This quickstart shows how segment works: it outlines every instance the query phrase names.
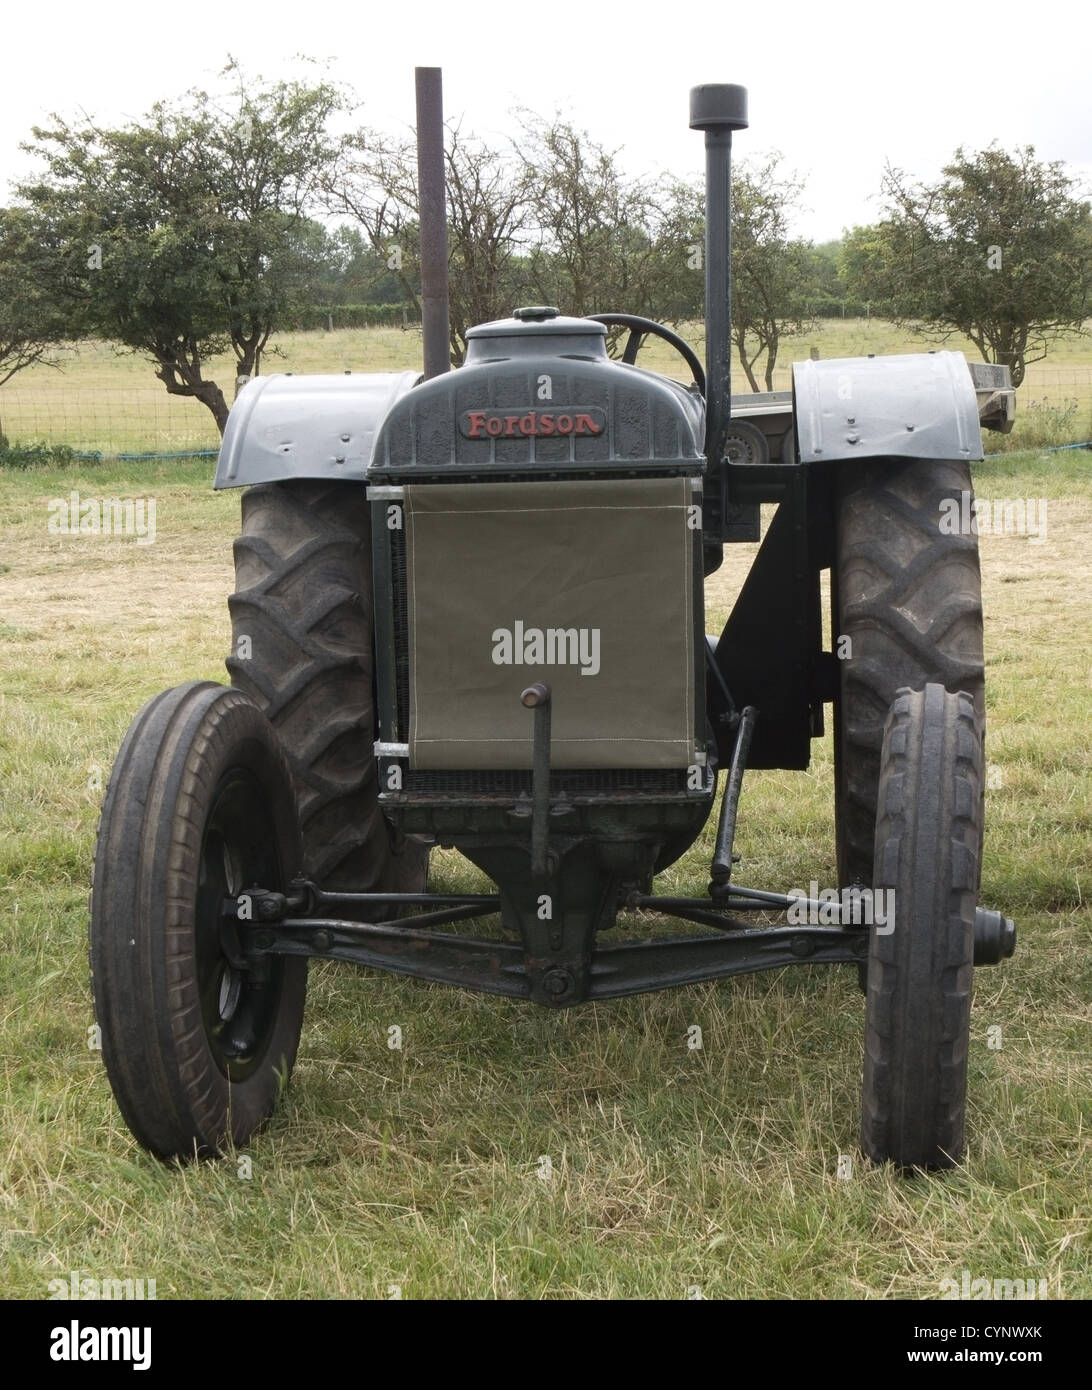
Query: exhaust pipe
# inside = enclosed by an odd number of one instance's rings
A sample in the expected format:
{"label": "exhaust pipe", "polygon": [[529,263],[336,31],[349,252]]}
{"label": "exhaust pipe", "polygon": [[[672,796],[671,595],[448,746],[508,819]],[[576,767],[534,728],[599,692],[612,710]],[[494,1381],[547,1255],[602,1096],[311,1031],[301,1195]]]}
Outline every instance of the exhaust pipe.
{"label": "exhaust pipe", "polygon": [[731,414],[730,364],[731,354],[731,157],[732,131],[748,128],[746,88],[732,84],[707,84],[690,89],[690,127],[705,133],[706,183],[705,304],[707,393],[706,458],[719,469],[723,455],[722,443]]}
{"label": "exhaust pipe", "polygon": [[427,380],[450,370],[450,336],[448,282],[448,257],[442,87],[442,69],[417,67],[415,73],[417,127],[418,191],[421,252],[423,356],[424,375]]}

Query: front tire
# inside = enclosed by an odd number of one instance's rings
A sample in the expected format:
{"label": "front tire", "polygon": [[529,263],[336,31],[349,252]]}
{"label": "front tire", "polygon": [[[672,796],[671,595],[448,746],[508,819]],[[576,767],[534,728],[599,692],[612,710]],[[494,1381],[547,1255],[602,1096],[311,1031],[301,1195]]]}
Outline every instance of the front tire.
{"label": "front tire", "polygon": [[139,1142],[160,1157],[186,1159],[219,1153],[247,1141],[270,1115],[293,1067],[302,1026],[307,974],[307,959],[267,957],[244,961],[224,903],[253,886],[283,893],[300,865],[300,850],[291,773],[268,722],[243,693],[208,682],[191,682],[157,695],[142,708],[122,743],[105,797],[96,846],[90,920],[90,963],[94,1002],[107,1074],[125,1121]]}
{"label": "front tire", "polygon": [[922,691],[899,690],[886,723],[880,766],[878,820],[875,845],[874,892],[894,893],[893,910],[880,929],[872,927],[868,969],[861,1147],[874,1162],[892,1161],[902,1168],[942,1169],[958,1163],[963,1151],[975,923],[982,837],[983,744],[981,726],[970,694],[952,694],[932,682]]}

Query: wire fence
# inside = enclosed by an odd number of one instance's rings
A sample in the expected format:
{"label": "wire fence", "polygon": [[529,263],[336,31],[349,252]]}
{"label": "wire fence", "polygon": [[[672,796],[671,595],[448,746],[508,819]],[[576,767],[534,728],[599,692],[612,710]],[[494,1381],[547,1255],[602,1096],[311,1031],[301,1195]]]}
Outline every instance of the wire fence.
{"label": "wire fence", "polygon": [[168,395],[164,388],[84,388],[64,385],[63,378],[56,383],[48,382],[26,390],[13,383],[0,390],[0,432],[12,446],[34,444],[68,447],[80,453],[157,455],[218,450],[220,439],[212,414],[197,400]]}
{"label": "wire fence", "polygon": [[[97,389],[67,385],[59,373],[57,379],[41,381],[31,388],[21,387],[17,379],[0,389],[0,437],[13,446],[64,446],[82,455],[168,457],[217,452],[221,440],[210,412],[196,400],[168,395],[164,388],[107,386]],[[1055,432],[1060,431],[1073,440],[1090,438],[1092,427],[1092,364],[1057,365],[1032,364],[1018,393],[1016,438],[1027,436],[1029,443],[1055,444],[1067,441]],[[774,389],[791,387],[791,365],[787,363],[775,370]],[[733,371],[733,388],[742,390],[742,372]],[[1037,423],[1052,429],[1032,430]]]}

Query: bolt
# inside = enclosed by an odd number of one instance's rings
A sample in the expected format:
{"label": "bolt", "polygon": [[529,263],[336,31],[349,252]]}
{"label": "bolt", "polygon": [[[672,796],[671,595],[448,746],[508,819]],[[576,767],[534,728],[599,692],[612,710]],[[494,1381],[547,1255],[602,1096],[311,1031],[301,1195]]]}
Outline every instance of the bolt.
{"label": "bolt", "polygon": [[554,998],[558,998],[567,993],[572,983],[571,977],[567,971],[558,969],[550,971],[544,978],[543,983],[545,991]]}
{"label": "bolt", "polygon": [[333,943],[333,939],[331,933],[325,930],[321,930],[314,933],[313,941],[316,951],[325,952],[331,949]]}
{"label": "bolt", "polygon": [[856,434],[850,434],[846,436],[847,442],[851,444],[855,444],[859,442],[859,436]]}

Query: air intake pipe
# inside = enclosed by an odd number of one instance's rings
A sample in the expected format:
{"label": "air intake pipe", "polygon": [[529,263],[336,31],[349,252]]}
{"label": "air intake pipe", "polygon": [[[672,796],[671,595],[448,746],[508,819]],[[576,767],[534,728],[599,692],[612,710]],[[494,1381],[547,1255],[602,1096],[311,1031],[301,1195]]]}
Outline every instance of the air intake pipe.
{"label": "air intake pipe", "polygon": [[731,84],[707,84],[690,89],[690,127],[705,133],[706,173],[705,304],[707,393],[706,456],[718,469],[723,455],[722,443],[731,413],[730,365],[731,351],[731,162],[732,131],[748,127],[746,88]]}

